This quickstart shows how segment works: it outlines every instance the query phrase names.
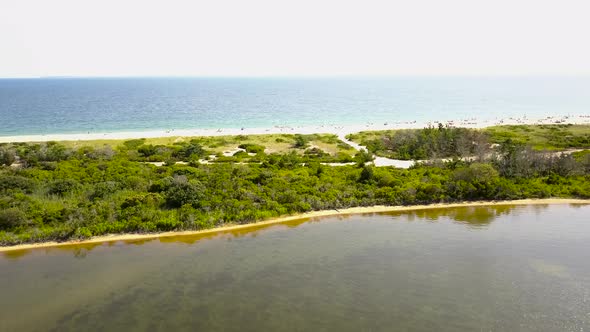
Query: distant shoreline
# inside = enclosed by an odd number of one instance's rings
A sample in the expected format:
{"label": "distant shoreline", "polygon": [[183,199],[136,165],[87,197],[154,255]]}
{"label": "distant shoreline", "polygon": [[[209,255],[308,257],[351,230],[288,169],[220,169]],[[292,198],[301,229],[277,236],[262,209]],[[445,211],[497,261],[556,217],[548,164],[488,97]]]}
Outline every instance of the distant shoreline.
{"label": "distant shoreline", "polygon": [[352,125],[283,126],[276,126],[265,128],[229,128],[207,129],[178,129],[160,130],[93,133],[81,133],[49,134],[0,136],[0,143],[63,141],[83,141],[149,138],[172,137],[224,136],[251,135],[278,134],[331,134],[342,135],[364,131],[404,129],[418,129],[430,126],[436,126],[440,123],[457,127],[476,128],[483,128],[500,125],[528,125],[569,124],[590,125],[590,115],[576,115],[574,116],[549,116],[542,118],[529,118],[525,117],[519,118],[511,117],[492,120],[480,120],[476,118],[451,121],[432,121],[422,122],[414,121],[371,123]]}
{"label": "distant shoreline", "polygon": [[300,214],[275,218],[263,221],[245,224],[229,225],[208,229],[192,231],[177,231],[157,233],[139,234],[113,234],[95,237],[83,241],[47,242],[15,245],[13,246],[0,246],[0,252],[24,250],[52,247],[70,246],[74,245],[122,241],[151,239],[180,236],[188,235],[207,234],[249,228],[264,225],[268,225],[277,224],[289,221],[321,217],[357,214],[365,214],[389,212],[423,210],[442,208],[471,207],[486,206],[519,205],[571,204],[590,204],[590,199],[570,199],[553,198],[549,199],[532,199],[497,201],[481,201],[454,203],[441,203],[426,205],[400,206],[383,206],[357,207],[335,210],[337,209],[316,211]]}

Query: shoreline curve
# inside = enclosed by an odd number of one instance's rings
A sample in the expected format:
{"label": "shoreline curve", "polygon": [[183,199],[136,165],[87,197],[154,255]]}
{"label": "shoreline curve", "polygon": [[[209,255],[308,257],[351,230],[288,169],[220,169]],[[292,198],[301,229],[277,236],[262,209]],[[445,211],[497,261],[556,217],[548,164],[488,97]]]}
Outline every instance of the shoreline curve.
{"label": "shoreline curve", "polygon": [[119,140],[147,138],[174,137],[204,137],[275,134],[328,134],[343,135],[365,131],[412,129],[419,129],[429,126],[435,126],[439,124],[447,124],[455,127],[479,129],[501,125],[544,125],[557,124],[590,125],[590,117],[581,114],[569,116],[526,117],[522,119],[512,118],[469,120],[458,120],[435,121],[431,120],[358,124],[324,124],[300,126],[296,125],[283,125],[270,127],[234,128],[186,128],[170,129],[130,130],[103,132],[71,133],[25,134],[7,135],[0,134],[0,143],[35,143],[53,141],[61,142],[66,141]]}
{"label": "shoreline curve", "polygon": [[424,210],[442,208],[470,207],[485,206],[518,205],[570,204],[590,204],[590,199],[580,199],[550,198],[548,199],[531,199],[496,201],[478,201],[454,203],[438,203],[426,205],[392,206],[353,207],[351,208],[314,211],[293,215],[284,216],[256,222],[245,224],[230,224],[208,229],[189,231],[176,231],[156,233],[132,233],[112,234],[94,237],[86,240],[73,240],[61,242],[52,241],[46,242],[22,244],[11,246],[0,246],[0,252],[24,250],[52,247],[68,246],[81,244],[102,243],[136,240],[152,239],[187,235],[207,234],[240,229],[244,229],[264,225],[279,224],[284,222],[310,218],[325,217],[341,215],[364,214],[390,212],[403,211]]}

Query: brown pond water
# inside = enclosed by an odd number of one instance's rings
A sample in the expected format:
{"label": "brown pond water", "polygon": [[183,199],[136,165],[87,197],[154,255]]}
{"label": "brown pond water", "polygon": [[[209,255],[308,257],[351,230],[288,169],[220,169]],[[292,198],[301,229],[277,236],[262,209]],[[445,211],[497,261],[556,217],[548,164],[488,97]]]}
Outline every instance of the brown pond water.
{"label": "brown pond water", "polygon": [[209,235],[175,237],[149,240],[66,246],[0,253],[0,331],[587,331],[590,327],[590,205],[533,205],[519,206],[472,207],[309,219]]}

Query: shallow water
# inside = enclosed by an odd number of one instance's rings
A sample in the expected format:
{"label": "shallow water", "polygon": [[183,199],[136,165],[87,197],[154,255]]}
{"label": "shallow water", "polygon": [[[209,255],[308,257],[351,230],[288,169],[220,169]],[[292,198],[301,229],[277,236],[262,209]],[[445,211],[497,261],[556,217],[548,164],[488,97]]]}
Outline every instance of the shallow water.
{"label": "shallow water", "polygon": [[590,205],[535,205],[517,206],[472,207],[336,217],[296,221],[210,235],[188,236],[147,240],[59,247],[2,253],[0,258],[0,331],[142,331],[146,330],[175,331],[462,331],[585,331],[590,325]]}
{"label": "shallow water", "polygon": [[497,118],[518,117],[540,118],[548,116],[587,115],[590,108],[590,77],[398,77],[391,78],[137,78],[4,79],[0,79],[0,136],[39,134],[92,133],[181,129],[256,128],[269,128],[274,126],[359,125],[414,121],[422,122],[466,119],[493,120]]}

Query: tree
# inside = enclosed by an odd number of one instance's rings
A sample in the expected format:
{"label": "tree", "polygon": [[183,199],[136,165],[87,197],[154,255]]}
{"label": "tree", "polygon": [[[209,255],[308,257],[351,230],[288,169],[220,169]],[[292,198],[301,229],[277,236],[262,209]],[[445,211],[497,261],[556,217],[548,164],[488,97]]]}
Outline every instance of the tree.
{"label": "tree", "polygon": [[17,190],[21,190],[28,193],[32,192],[35,185],[34,181],[28,178],[22,176],[14,175],[2,175],[0,178],[0,192],[4,191]]}
{"label": "tree", "polygon": [[308,139],[303,135],[298,134],[296,135],[295,136],[295,140],[294,147],[296,148],[303,149],[307,148],[308,144]]}
{"label": "tree", "polygon": [[364,166],[360,174],[359,181],[359,182],[366,183],[373,181],[374,177],[374,170],[372,166]]}
{"label": "tree", "polygon": [[188,143],[184,143],[180,149],[175,153],[175,156],[183,159],[196,158],[201,158],[205,156],[207,152],[203,149],[202,145],[198,143],[198,141],[193,139]]}
{"label": "tree", "polygon": [[362,167],[366,163],[374,160],[375,159],[371,152],[368,151],[364,149],[361,149],[354,157],[354,159],[358,165]]}
{"label": "tree", "polygon": [[143,145],[139,147],[138,147],[137,151],[144,157],[149,157],[154,155],[157,151],[155,146],[150,144],[146,144],[148,145]]}
{"label": "tree", "polygon": [[590,174],[590,153],[586,153],[581,159],[581,166],[583,170],[586,174]]}
{"label": "tree", "polygon": [[72,179],[59,179],[50,183],[48,193],[54,195],[63,196],[67,193],[72,192],[78,189],[80,185],[76,180]]}
{"label": "tree", "polygon": [[464,196],[471,199],[478,198],[492,198],[495,196],[496,188],[496,184],[499,179],[499,175],[496,169],[494,169],[492,165],[488,164],[475,163],[466,168],[461,168],[454,170],[452,178],[454,183],[451,183],[451,187],[455,188],[457,196],[462,197]]}
{"label": "tree", "polygon": [[5,146],[0,146],[0,166],[4,165],[9,166],[10,166],[15,162],[16,158],[16,152],[12,149]]}
{"label": "tree", "polygon": [[242,149],[243,149],[248,153],[258,153],[263,152],[265,151],[265,147],[261,145],[250,143],[244,143],[237,146]]}
{"label": "tree", "polygon": [[464,181],[474,183],[476,182],[481,183],[491,183],[497,180],[499,177],[498,171],[489,164],[478,163],[474,163],[469,166],[470,167],[457,169],[453,174],[453,179],[456,181]]}
{"label": "tree", "polygon": [[189,204],[196,208],[200,207],[201,200],[204,198],[205,187],[197,180],[188,181],[185,176],[176,176],[166,192],[166,202],[168,206],[177,208],[187,204]]}
{"label": "tree", "polygon": [[8,229],[22,225],[25,225],[27,222],[26,214],[22,211],[17,208],[8,208],[10,209],[0,210],[0,229]]}

